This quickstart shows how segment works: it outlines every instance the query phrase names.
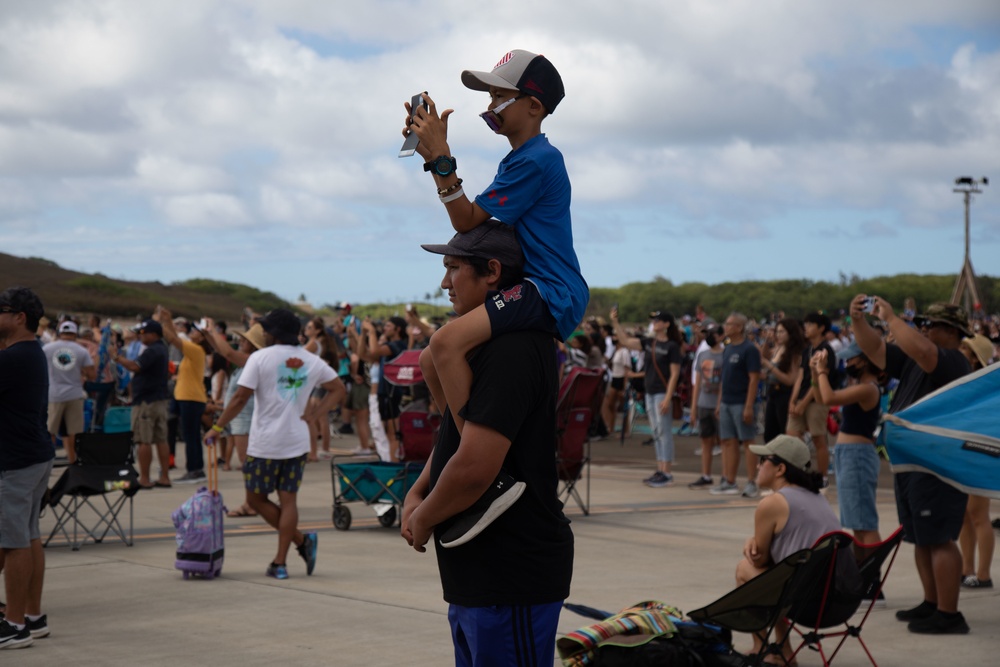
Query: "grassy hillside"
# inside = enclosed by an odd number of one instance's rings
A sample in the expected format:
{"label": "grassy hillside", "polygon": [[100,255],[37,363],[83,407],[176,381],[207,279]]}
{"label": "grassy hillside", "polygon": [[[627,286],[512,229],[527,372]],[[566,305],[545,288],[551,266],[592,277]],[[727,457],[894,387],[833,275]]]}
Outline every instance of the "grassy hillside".
{"label": "grassy hillside", "polygon": [[28,286],[40,296],[50,317],[60,312],[81,313],[96,313],[112,317],[133,318],[137,315],[149,316],[157,304],[161,304],[177,315],[196,317],[207,315],[223,320],[238,321],[243,308],[248,306],[260,313],[278,307],[291,307],[288,303],[274,294],[243,285],[204,279],[195,279],[167,285],[159,282],[136,282],[113,279],[101,274],[87,274],[65,269],[48,260],[37,258],[21,258],[0,253],[0,289],[16,285]]}

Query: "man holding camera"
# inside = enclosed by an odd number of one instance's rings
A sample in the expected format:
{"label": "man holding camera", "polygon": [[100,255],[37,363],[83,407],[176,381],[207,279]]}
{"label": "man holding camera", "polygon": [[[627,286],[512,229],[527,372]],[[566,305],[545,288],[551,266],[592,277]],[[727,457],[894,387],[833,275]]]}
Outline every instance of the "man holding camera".
{"label": "man holding camera", "polygon": [[[850,304],[850,312],[857,342],[868,358],[891,377],[899,378],[899,385],[889,411],[895,414],[927,394],[970,372],[969,364],[959,349],[963,337],[970,335],[966,313],[959,305],[938,303],[929,306],[923,315],[914,319],[919,328],[914,328],[894,313],[890,304],[882,298],[857,295]],[[915,608],[897,611],[897,619],[908,622],[909,631],[924,634],[966,634],[970,628],[957,608],[962,570],[961,554],[956,543],[963,521],[968,495],[931,474],[920,472],[903,472],[895,475],[894,481],[899,519],[904,528],[904,539],[914,544],[917,570],[923,587],[924,601]],[[895,340],[895,344],[887,344],[865,319],[866,312],[885,322]]]}

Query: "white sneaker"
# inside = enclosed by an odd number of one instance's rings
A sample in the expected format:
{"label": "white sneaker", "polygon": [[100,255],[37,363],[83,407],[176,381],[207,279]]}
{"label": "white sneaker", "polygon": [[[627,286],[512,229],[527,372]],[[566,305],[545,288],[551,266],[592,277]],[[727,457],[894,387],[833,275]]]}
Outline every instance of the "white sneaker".
{"label": "white sneaker", "polygon": [[758,487],[756,483],[751,480],[744,488],[742,493],[742,497],[749,498],[755,498],[759,496],[759,491]]}

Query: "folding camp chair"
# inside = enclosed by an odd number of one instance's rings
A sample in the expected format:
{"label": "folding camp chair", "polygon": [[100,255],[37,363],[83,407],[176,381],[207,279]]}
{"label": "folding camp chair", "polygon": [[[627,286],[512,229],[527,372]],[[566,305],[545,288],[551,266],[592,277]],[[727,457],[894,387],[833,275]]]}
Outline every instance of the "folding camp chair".
{"label": "folding camp chair", "polygon": [[[746,656],[745,666],[760,666],[767,655],[782,655],[781,645],[770,640],[771,636],[778,624],[795,611],[804,608],[808,602],[816,596],[816,587],[822,587],[841,552],[848,551],[851,539],[846,533],[833,533],[823,537],[813,548],[801,550],[789,556],[766,571],[707,606],[689,613],[691,619],[701,623],[717,625],[732,631],[757,634],[762,640],[762,647],[758,653]],[[848,554],[852,562],[854,555]]]}
{"label": "folding camp chair", "polygon": [[[829,571],[820,598],[809,600],[802,608],[790,610],[789,619],[793,622],[790,630],[801,638],[801,642],[794,652],[794,657],[806,646],[820,654],[824,666],[829,666],[849,637],[856,637],[873,666],[878,666],[860,633],[876,602],[891,569],[902,541],[903,531],[901,525],[889,538],[877,544],[862,545],[845,533],[834,533],[830,535],[843,535],[837,539],[854,553],[861,556],[857,564],[857,574],[846,572],[848,579],[846,583],[839,580],[845,573],[842,568],[839,573],[835,568]],[[858,612],[865,598],[870,599],[862,617],[855,626],[850,623],[851,618]],[[838,640],[829,657],[822,644],[824,639]],[[853,586],[850,579],[853,575],[861,586]],[[841,626],[838,630],[825,632],[821,630]],[[888,565],[882,569],[888,559]]]}
{"label": "folding camp chair", "polygon": [[[61,534],[74,551],[89,541],[100,543],[109,533],[113,533],[129,546],[133,545],[133,497],[139,491],[138,476],[133,466],[132,445],[132,432],[113,433],[84,433],[77,436],[77,462],[67,468],[50,491],[49,504],[52,508],[56,523],[43,545],[48,546],[57,534]],[[129,512],[127,532],[118,517],[127,503]],[[101,497],[103,505],[95,498]]]}
{"label": "folding camp chair", "polygon": [[[564,379],[560,390],[556,408],[557,430],[557,446],[556,457],[558,477],[561,485],[557,495],[565,503],[571,495],[585,515],[589,515],[590,501],[590,448],[589,431],[595,415],[599,414],[604,392],[604,377],[601,371],[576,367],[570,370]],[[585,496],[577,489],[577,483],[585,478]]]}

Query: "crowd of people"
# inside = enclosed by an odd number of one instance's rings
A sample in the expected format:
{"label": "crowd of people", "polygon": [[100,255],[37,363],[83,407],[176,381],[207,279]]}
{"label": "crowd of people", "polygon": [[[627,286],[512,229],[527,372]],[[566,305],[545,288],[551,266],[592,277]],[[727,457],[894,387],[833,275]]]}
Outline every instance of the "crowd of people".
{"label": "crowd of people", "polygon": [[[978,331],[994,332],[998,317],[969,323],[959,308],[934,304],[923,315],[889,316],[891,306],[880,300],[880,317],[872,319],[855,307],[838,323],[818,311],[797,320],[780,313],[760,322],[732,312],[719,324],[709,316],[676,318],[664,311],[651,311],[648,327],[624,328],[613,309],[607,318],[588,318],[557,352],[559,373],[575,366],[604,370],[607,386],[595,435],[609,435],[627,427],[622,411],[624,400],[640,401],[648,415],[657,468],[643,483],[654,488],[673,484],[674,435],[681,428],[701,439],[701,476],[688,487],[753,498],[772,484],[760,475],[768,458],[759,459],[758,436],[767,444],[787,435],[810,444],[820,491],[836,478],[840,525],[853,531],[860,544],[880,540],[875,502],[880,462],[873,438],[881,414],[901,390],[902,362],[885,351],[904,348],[912,333],[922,341],[945,322],[957,334],[946,342],[954,375],[991,364],[997,357],[996,341]],[[101,429],[108,406],[131,405],[140,483],[145,489],[205,481],[204,434],[217,434],[222,469],[245,470],[255,392],[239,392],[249,358],[268,346],[260,316],[248,312],[238,328],[207,317],[195,322],[161,309],[135,326],[121,326],[94,314],[81,321],[65,315],[51,321],[41,315],[33,335],[41,343],[49,381],[46,428],[53,447],[61,445],[68,464],[75,460],[74,437],[86,429]],[[345,388],[331,403],[321,382],[311,389],[305,404],[314,408],[307,423],[309,448],[302,463],[329,458],[331,431],[356,432],[359,454],[375,454],[387,461],[398,460],[401,445],[397,421],[402,403],[415,397],[384,379],[383,365],[404,350],[426,348],[443,321],[422,319],[415,309],[380,322],[355,317],[347,303],[332,318],[312,317],[289,324],[284,345],[312,353]],[[994,536],[986,498],[955,498],[957,528],[931,538],[962,545],[938,555],[960,571],[960,585],[969,588],[990,587]],[[231,517],[274,515],[274,525],[280,525],[280,506],[271,507],[261,492],[230,512]],[[957,590],[938,592],[928,583],[926,609],[956,614]],[[289,544],[309,548],[310,535],[290,532],[272,565],[286,567],[283,556]],[[183,442],[185,470],[172,478],[177,440]],[[736,480],[741,458],[745,459],[747,481],[740,490]],[[716,484],[712,469],[721,453],[721,476]],[[157,475],[152,470],[154,449],[160,464]],[[437,410],[432,396],[424,395],[431,411]],[[923,621],[918,610],[908,622]],[[760,566],[759,554],[747,566]]]}
{"label": "crowd of people", "polygon": [[[875,436],[883,411],[898,412],[932,391],[968,373],[992,364],[998,357],[998,316],[970,321],[962,307],[952,304],[929,304],[919,316],[910,303],[901,316],[883,299],[859,294],[839,323],[820,311],[807,313],[799,320],[780,313],[757,323],[737,311],[726,316],[721,327],[708,316],[676,318],[662,311],[652,311],[646,331],[625,331],[614,308],[607,324],[594,317],[577,336],[588,342],[570,344],[574,350],[603,350],[603,355],[568,354],[570,364],[606,369],[608,388],[599,432],[614,432],[626,381],[637,401],[644,394],[658,469],[643,483],[655,488],[672,484],[674,422],[684,420],[701,439],[702,475],[688,487],[750,498],[791,485],[822,493],[835,477],[839,515],[834,515],[825,502],[798,493],[809,502],[764,497],[759,508],[753,548],[749,545],[736,577],[741,582],[780,558],[769,557],[766,547],[800,511],[809,519],[794,548],[806,548],[831,525],[851,530],[859,544],[874,545],[881,539],[876,501],[880,463]],[[917,569],[924,587],[924,604],[896,614],[913,632],[939,634],[968,632],[968,626],[957,608],[959,588],[992,588],[990,569],[995,543],[988,498],[969,496],[927,473],[901,473],[893,476],[899,516],[907,540],[916,544]],[[741,491],[736,482],[741,449],[745,457],[747,481]],[[716,485],[712,478],[713,448],[721,454],[721,481]],[[884,596],[874,581],[864,582],[868,595],[884,605]],[[818,502],[826,508],[820,521],[814,509]],[[622,348],[636,351],[629,357],[619,356]],[[775,502],[781,519],[773,520]],[[765,446],[753,444],[762,434]]]}
{"label": "crowd of people", "polygon": [[[764,489],[736,576],[742,583],[831,529],[845,527],[864,544],[879,540],[876,496],[879,466],[874,435],[882,410],[895,411],[995,358],[1000,317],[970,323],[963,310],[952,304],[930,304],[920,316],[910,301],[899,316],[884,299],[858,294],[839,323],[819,311],[798,319],[776,313],[759,322],[734,311],[717,323],[699,308],[692,318],[654,309],[645,328],[623,328],[617,311],[581,322],[590,295],[572,247],[569,180],[562,157],[540,129],[564,96],[561,77],[545,56],[514,49],[489,72],[464,70],[463,85],[490,95],[483,121],[512,146],[491,184],[472,199],[466,196],[447,137],[447,116],[425,92],[408,105],[403,134],[414,138],[456,234],[447,244],[422,247],[444,257],[443,288],[453,302],[455,317],[443,328],[412,310],[380,322],[355,317],[345,303],[330,321],[277,309],[261,316],[246,312],[240,332],[219,320],[176,317],[163,306],[134,326],[119,326],[94,314],[83,323],[65,315],[48,322],[38,296],[24,287],[0,293],[0,567],[4,568],[7,601],[0,624],[0,648],[17,648],[49,633],[41,602],[44,557],[39,539],[38,512],[59,442],[72,464],[76,434],[103,429],[109,405],[129,405],[141,488],[206,481],[205,447],[224,469],[232,469],[234,455],[244,476],[247,501],[230,516],[260,516],[277,531],[277,549],[265,573],[277,579],[289,578],[287,555],[293,546],[312,575],[319,550],[316,533],[299,531],[296,498],[307,463],[331,457],[331,413],[359,437],[357,452],[397,462],[402,454],[398,420],[405,400],[424,400],[442,419],[433,455],[404,499],[400,535],[419,553],[434,541],[458,664],[522,664],[518,651],[549,665],[560,611],[573,575],[574,537],[558,499],[554,456],[555,398],[563,373],[574,365],[604,371],[608,388],[594,430],[597,437],[630,427],[617,421],[626,401],[645,405],[657,467],[643,483],[657,489],[674,484],[675,422],[701,438],[701,475],[690,488],[756,499]],[[989,588],[993,541],[986,499],[972,499],[930,474],[902,472],[894,480],[900,522],[914,549],[925,601],[896,615],[912,632],[942,634],[969,632],[957,602],[960,587]],[[416,397],[387,381],[385,364],[405,350],[418,348],[427,388]],[[838,486],[838,517],[822,495],[832,473]],[[171,478],[178,438],[184,443],[184,471]],[[716,451],[722,460],[718,484],[712,470]],[[742,458],[747,483],[736,483]],[[462,539],[444,539],[456,527]],[[154,448],[160,469],[152,474]]]}

